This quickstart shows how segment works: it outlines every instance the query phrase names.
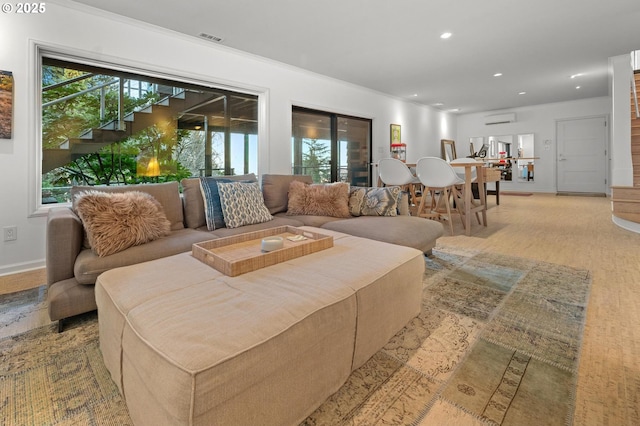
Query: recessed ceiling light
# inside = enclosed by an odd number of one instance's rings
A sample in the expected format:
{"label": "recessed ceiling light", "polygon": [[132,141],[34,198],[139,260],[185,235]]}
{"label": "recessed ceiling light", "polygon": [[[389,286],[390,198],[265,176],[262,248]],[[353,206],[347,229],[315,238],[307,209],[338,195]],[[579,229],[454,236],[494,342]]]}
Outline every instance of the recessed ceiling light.
{"label": "recessed ceiling light", "polygon": [[576,88],[577,90],[581,88],[581,86],[576,86]]}
{"label": "recessed ceiling light", "polygon": [[584,74],[581,73],[578,73],[578,74],[571,75],[570,78],[573,79],[578,78],[576,77],[580,77]]}
{"label": "recessed ceiling light", "polygon": [[442,39],[447,39],[451,37],[452,35],[452,33],[450,32],[445,32],[440,35],[441,40]]}
{"label": "recessed ceiling light", "polygon": [[502,73],[498,72],[499,73],[496,73],[492,76],[496,77],[499,77],[503,75]]}
{"label": "recessed ceiling light", "polygon": [[438,107],[442,106],[445,104],[441,102],[436,102],[438,103],[434,103],[433,106]]}
{"label": "recessed ceiling light", "polygon": [[415,93],[411,96],[413,97],[417,97],[418,95],[419,94]]}
{"label": "recessed ceiling light", "polygon": [[526,91],[522,91],[517,94],[521,95],[525,95],[526,93]]}
{"label": "recessed ceiling light", "polygon": [[455,108],[447,110],[449,112],[459,112],[462,110],[459,108]]}

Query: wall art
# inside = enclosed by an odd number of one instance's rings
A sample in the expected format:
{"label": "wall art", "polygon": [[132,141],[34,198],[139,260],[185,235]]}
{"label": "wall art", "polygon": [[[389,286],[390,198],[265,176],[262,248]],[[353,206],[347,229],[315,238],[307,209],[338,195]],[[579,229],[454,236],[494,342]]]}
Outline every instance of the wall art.
{"label": "wall art", "polygon": [[0,70],[0,139],[12,139],[13,110],[13,88],[14,84],[12,72]]}

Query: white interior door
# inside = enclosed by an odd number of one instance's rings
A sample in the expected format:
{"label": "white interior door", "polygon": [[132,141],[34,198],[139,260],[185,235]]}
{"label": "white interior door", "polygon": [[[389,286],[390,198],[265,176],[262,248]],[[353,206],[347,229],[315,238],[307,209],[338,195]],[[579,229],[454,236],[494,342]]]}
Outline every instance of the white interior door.
{"label": "white interior door", "polygon": [[558,121],[556,130],[557,140],[557,192],[606,193],[606,160],[607,138],[607,125],[605,117],[593,117]]}

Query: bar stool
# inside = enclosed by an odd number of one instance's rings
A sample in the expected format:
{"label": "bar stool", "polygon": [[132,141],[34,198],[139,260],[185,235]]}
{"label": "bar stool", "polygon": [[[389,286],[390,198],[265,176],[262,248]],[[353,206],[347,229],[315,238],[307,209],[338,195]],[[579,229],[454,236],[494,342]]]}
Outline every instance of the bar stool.
{"label": "bar stool", "polygon": [[413,204],[418,205],[418,198],[414,187],[421,184],[419,178],[413,175],[408,166],[403,162],[397,159],[391,158],[385,158],[378,161],[378,166],[379,178],[384,186],[401,186],[404,190],[409,192],[411,199],[409,205]]}
{"label": "bar stool", "polygon": [[[418,216],[428,218],[441,219],[445,212],[449,222],[451,234],[453,235],[453,231],[450,198],[453,194],[455,209],[462,219],[462,214],[461,209],[462,203],[460,187],[464,182],[457,174],[451,165],[444,160],[436,157],[424,157],[419,159],[416,165],[416,173],[423,187],[423,194],[418,211]],[[430,206],[426,206],[426,198],[425,194],[428,189],[432,195],[432,201]],[[426,208],[428,212],[423,212]]]}
{"label": "bar stool", "polygon": [[[464,158],[459,158],[451,160],[449,164],[467,164],[472,163],[470,164],[475,164],[478,162],[474,159],[470,158],[466,158],[462,157]],[[477,188],[477,172],[474,167],[471,172],[471,182],[476,184]],[[456,170],[454,167],[454,170],[460,179],[464,182],[465,178],[465,170]],[[475,215],[479,225],[481,224],[481,220],[478,212],[476,210]],[[487,188],[482,188],[485,192]],[[478,188],[478,192],[481,189],[481,188]],[[484,196],[486,197],[486,191]],[[473,194],[472,199],[473,201]]]}

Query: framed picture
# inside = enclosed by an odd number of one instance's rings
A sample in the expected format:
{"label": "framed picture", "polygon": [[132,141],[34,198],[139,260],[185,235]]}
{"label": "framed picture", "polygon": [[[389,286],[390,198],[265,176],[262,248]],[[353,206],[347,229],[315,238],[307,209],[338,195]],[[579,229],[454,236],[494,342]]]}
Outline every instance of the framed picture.
{"label": "framed picture", "polygon": [[401,143],[401,125],[397,124],[391,124],[390,127],[390,143],[393,144],[397,144]]}
{"label": "framed picture", "polygon": [[441,155],[443,160],[449,162],[457,158],[455,142],[456,141],[443,139],[441,141]]}
{"label": "framed picture", "polygon": [[12,139],[13,108],[13,79],[12,72],[0,70],[0,139]]}

